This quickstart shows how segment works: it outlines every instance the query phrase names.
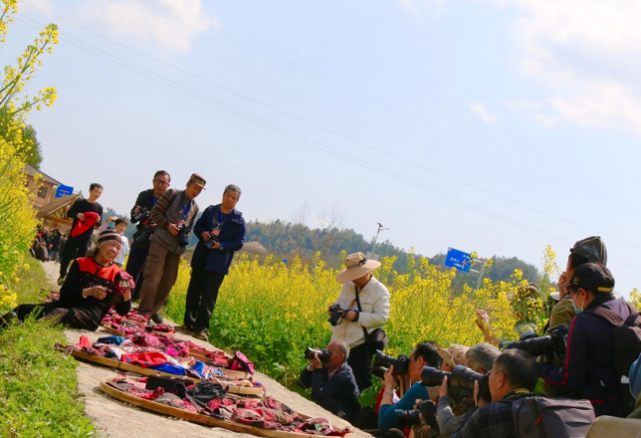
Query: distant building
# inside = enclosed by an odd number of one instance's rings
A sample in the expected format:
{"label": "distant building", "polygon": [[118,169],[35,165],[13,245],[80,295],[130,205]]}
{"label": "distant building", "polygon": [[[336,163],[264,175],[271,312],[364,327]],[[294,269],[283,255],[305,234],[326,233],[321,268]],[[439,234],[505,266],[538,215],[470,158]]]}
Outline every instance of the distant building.
{"label": "distant building", "polygon": [[72,226],[73,219],[67,217],[67,213],[70,207],[78,200],[84,199],[83,195],[79,193],[65,196],[57,198],[40,208],[36,216],[43,224],[47,229],[60,227],[66,230]]}
{"label": "distant building", "polygon": [[37,191],[37,196],[32,199],[34,209],[38,210],[49,203],[54,196],[56,187],[63,184],[41,171],[28,164],[26,164],[25,169],[27,176],[27,186],[30,191],[35,191],[36,187],[35,175],[39,175],[38,181],[42,184]]}

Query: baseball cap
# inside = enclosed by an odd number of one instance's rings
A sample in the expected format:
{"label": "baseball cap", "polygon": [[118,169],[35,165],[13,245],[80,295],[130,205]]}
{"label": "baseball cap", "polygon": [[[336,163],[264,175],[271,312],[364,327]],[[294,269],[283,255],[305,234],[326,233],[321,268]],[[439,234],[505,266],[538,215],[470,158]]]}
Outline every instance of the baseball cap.
{"label": "baseball cap", "polygon": [[203,177],[196,173],[193,173],[190,178],[189,181],[204,189],[206,184],[206,180]]}
{"label": "baseball cap", "polygon": [[609,269],[603,265],[595,263],[588,263],[578,267],[574,272],[570,281],[570,282],[563,286],[569,286],[575,288],[582,288],[593,292],[594,293],[612,293],[615,285],[615,281]]}
{"label": "baseball cap", "polygon": [[578,255],[583,257],[591,263],[596,263],[604,265],[607,265],[607,250],[605,245],[600,236],[592,236],[576,242],[574,246],[570,249],[570,253]]}

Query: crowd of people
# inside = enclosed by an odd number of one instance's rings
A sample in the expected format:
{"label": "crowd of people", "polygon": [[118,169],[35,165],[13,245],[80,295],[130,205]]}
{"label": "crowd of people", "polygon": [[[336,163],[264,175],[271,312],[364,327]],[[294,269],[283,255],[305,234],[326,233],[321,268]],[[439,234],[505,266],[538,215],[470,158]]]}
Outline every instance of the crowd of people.
{"label": "crowd of people", "polygon": [[[168,172],[161,170],[153,175],[152,188],[140,192],[131,211],[131,218],[113,217],[102,220],[103,209],[98,201],[103,191],[103,186],[97,183],[90,184],[88,199],[77,200],[66,213],[72,222],[68,237],[65,243],[59,228],[49,231],[39,228],[34,247],[46,246],[54,254],[60,254],[60,299],[51,303],[20,305],[0,319],[0,326],[6,326],[13,320],[23,321],[28,316],[52,321],[77,329],[96,330],[111,307],[124,316],[131,310],[131,301],[140,299],[138,312],[157,324],[164,322],[159,313],[176,281],[181,258],[185,252],[192,232],[196,233],[198,243],[191,259],[191,277],[186,299],[184,321],[178,330],[204,340],[208,339],[209,322],[215,307],[219,290],[228,272],[235,253],[241,249],[245,240],[246,226],[242,213],[235,208],[241,197],[241,189],[232,183],[224,188],[221,203],[210,206],[198,217],[199,207],[196,199],[205,188],[206,180],[198,174],[192,174],[183,190],[170,188],[171,177]],[[130,221],[138,226],[130,246],[124,232]]]}
{"label": "crowd of people", "polygon": [[[311,390],[312,398],[320,405],[359,427],[384,436],[409,436],[410,429],[419,437],[517,437],[530,419],[559,431],[585,433],[595,418],[604,415],[641,418],[641,315],[632,305],[614,296],[615,279],[607,266],[607,249],[601,237],[590,237],[576,243],[570,250],[565,270],[560,277],[548,326],[543,333],[526,332],[517,343],[495,337],[489,314],[479,308],[477,323],[486,341],[472,346],[455,345],[439,346],[435,342],[419,340],[409,356],[389,357],[382,352],[389,342],[384,328],[390,317],[390,295],[386,286],[371,275],[381,264],[358,253],[347,255],[344,269],[335,277],[341,288],[335,301],[327,310],[331,327],[331,341],[324,350],[309,350],[309,365],[302,371],[298,384]],[[190,262],[191,276],[187,292],[183,322],[177,330],[207,341],[210,322],[220,289],[236,252],[242,248],[246,231],[246,221],[236,207],[243,192],[233,183],[224,187],[221,203],[207,207],[202,213],[196,200],[206,185],[206,179],[193,173],[182,190],[170,188],[171,176],[162,169],[154,174],[151,188],[138,193],[129,218],[109,218],[103,222],[103,208],[98,202],[104,188],[98,183],[91,184],[89,198],[76,201],[67,212],[73,221],[66,242],[60,230],[39,229],[34,246],[34,256],[42,247],[53,260],[60,260],[60,300],[46,304],[22,304],[0,319],[0,326],[32,316],[79,329],[96,330],[111,307],[124,316],[132,309],[132,300],[141,300],[137,311],[158,325],[163,322],[159,313],[176,281],[180,262],[192,232],[199,239]],[[359,397],[367,388],[378,387],[375,378],[381,379],[376,408],[361,408]],[[130,220],[137,228],[131,243],[123,234]],[[539,293],[533,284],[529,293]]]}
{"label": "crowd of people", "polygon": [[[342,284],[338,298],[328,310],[332,327],[332,340],[325,350],[309,350],[309,364],[301,374],[298,385],[311,389],[312,398],[320,405],[351,422],[355,426],[372,431],[378,436],[403,438],[411,433],[420,438],[519,437],[527,428],[545,430],[548,436],[585,436],[595,419],[603,415],[641,419],[641,317],[638,310],[614,293],[615,280],[607,266],[606,246],[600,237],[590,237],[576,243],[570,250],[565,270],[560,277],[548,325],[542,333],[525,332],[519,341],[501,340],[494,335],[488,313],[479,308],[477,323],[486,341],[469,347],[461,345],[440,346],[430,341],[418,342],[409,356],[389,357],[380,352],[388,341],[383,326],[388,322],[390,296],[387,288],[373,277],[372,272],[381,265],[359,253],[347,256],[344,270],[337,275],[337,282]],[[362,390],[372,387],[373,374],[382,380],[375,409],[363,409],[357,404]],[[389,365],[382,375],[380,363]]]}

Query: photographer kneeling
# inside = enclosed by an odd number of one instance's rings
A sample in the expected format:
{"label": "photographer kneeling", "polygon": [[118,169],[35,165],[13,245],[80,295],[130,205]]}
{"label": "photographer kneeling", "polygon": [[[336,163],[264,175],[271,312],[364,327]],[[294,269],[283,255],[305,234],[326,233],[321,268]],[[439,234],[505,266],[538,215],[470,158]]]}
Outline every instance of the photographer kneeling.
{"label": "photographer kneeling", "polygon": [[[436,344],[432,342],[422,342],[416,345],[409,358],[402,356],[396,359],[385,374],[385,388],[379,411],[379,428],[383,430],[388,430],[394,428],[398,428],[402,426],[396,414],[395,410],[411,410],[418,399],[422,400],[426,400],[430,399],[427,388],[421,385],[421,375],[424,367],[428,366],[436,368],[440,368],[442,360],[438,353]],[[408,374],[411,386],[405,393],[401,399],[395,405],[393,402],[394,391],[397,385],[397,376],[403,378]]]}
{"label": "photographer kneeling", "polygon": [[327,345],[326,349],[322,351],[307,349],[305,356],[310,362],[301,375],[298,383],[302,388],[312,388],[312,398],[318,405],[343,418],[358,412],[361,408],[358,402],[359,392],[352,370],[347,363],[350,351],[349,346],[344,341],[334,340]]}
{"label": "photographer kneeling", "polygon": [[[454,407],[449,392],[448,386],[450,383],[447,377],[444,377],[443,382],[439,388],[439,394],[437,414],[440,433],[443,438],[448,438],[468,420],[477,409],[473,395],[469,395]],[[465,355],[466,362],[465,366],[474,371],[481,374],[486,374],[493,366],[496,359],[501,353],[499,349],[488,343],[480,343],[470,348]]]}

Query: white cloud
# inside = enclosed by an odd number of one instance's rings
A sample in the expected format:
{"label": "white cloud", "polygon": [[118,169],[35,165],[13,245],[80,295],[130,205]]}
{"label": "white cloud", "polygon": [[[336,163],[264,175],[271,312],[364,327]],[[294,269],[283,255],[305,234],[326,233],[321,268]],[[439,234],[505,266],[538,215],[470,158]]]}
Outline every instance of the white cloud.
{"label": "white cloud", "polygon": [[484,105],[480,103],[475,102],[468,104],[468,108],[484,122],[487,124],[494,124],[497,120],[496,116],[490,113],[490,112]]}
{"label": "white cloud", "polygon": [[539,101],[534,100],[514,99],[509,99],[504,101],[507,107],[513,110],[522,111],[535,111],[540,110],[542,105]]}
{"label": "white cloud", "polygon": [[633,60],[641,58],[641,2],[634,0],[612,0],[605,2],[598,0],[511,0],[512,4],[519,6],[526,13],[515,24],[513,29],[518,43],[514,65],[518,71],[531,78],[544,88],[547,93],[553,116],[535,116],[541,121],[564,120],[588,127],[604,127],[641,132],[641,82],[638,78],[641,70]]}
{"label": "white cloud", "polygon": [[18,5],[21,12],[26,10],[21,7],[24,6],[28,9],[43,13],[50,13],[48,14],[54,13],[54,8],[50,0],[30,0],[28,6],[24,3],[19,3]]}
{"label": "white cloud", "polygon": [[158,44],[161,48],[184,52],[190,50],[195,37],[212,29],[220,29],[220,24],[215,18],[203,12],[201,0],[162,0],[158,3],[141,0],[94,0],[90,2],[83,2],[80,13],[84,18],[96,22],[115,37],[123,39],[131,39]]}

